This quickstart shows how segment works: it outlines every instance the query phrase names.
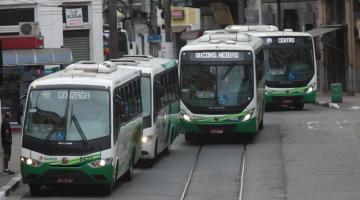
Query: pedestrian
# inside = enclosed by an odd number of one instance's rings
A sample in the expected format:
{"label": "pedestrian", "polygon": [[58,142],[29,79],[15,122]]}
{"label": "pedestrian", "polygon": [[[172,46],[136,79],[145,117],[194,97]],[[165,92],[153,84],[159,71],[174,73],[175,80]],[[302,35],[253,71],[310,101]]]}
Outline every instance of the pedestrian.
{"label": "pedestrian", "polygon": [[9,121],[11,117],[11,114],[8,112],[6,112],[4,116],[4,119],[1,125],[1,134],[2,144],[4,155],[4,165],[3,173],[6,174],[14,174],[14,172],[8,169],[8,162],[10,161],[11,153],[12,138],[12,134],[10,125]]}

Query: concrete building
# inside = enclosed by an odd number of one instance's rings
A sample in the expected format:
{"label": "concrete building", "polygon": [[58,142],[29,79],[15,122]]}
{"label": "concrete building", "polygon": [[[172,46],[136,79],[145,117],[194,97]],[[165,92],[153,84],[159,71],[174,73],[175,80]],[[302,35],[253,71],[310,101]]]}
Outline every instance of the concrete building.
{"label": "concrete building", "polygon": [[320,85],[323,91],[329,91],[331,83],[341,83],[344,90],[348,91],[351,94],[360,91],[360,15],[360,2],[356,0],[339,1],[335,0],[318,0],[319,14],[319,20],[318,18],[319,27],[315,30],[313,35],[318,38],[320,45],[320,49],[322,57],[319,63],[321,79],[325,81]]}
{"label": "concrete building", "polygon": [[295,31],[305,31],[310,30],[316,27],[316,23],[318,16],[318,7],[317,0],[280,0],[280,13],[278,10],[279,6],[277,0],[261,0],[262,20],[262,24],[273,24],[277,26],[281,29],[292,29]]}
{"label": "concrete building", "polygon": [[[10,45],[2,50],[2,54],[0,72],[0,96],[2,104],[2,112],[8,111],[12,113],[11,123],[16,126],[21,124],[22,113],[29,84],[34,80],[49,73],[49,69],[60,68],[60,65],[67,65],[74,61],[87,60],[103,61],[103,7],[102,0],[38,0],[24,1],[0,0],[0,36],[2,39],[10,37],[16,38],[17,47]],[[18,42],[21,35],[38,38],[42,41],[41,45],[32,46],[25,47],[28,42]]]}
{"label": "concrete building", "polygon": [[73,53],[74,61],[85,60],[103,61],[103,5],[102,0],[42,0],[24,1],[0,0],[0,35],[16,35],[21,34],[19,31],[19,22],[37,22],[40,33],[44,36],[44,48],[55,48],[66,47],[71,49]]}

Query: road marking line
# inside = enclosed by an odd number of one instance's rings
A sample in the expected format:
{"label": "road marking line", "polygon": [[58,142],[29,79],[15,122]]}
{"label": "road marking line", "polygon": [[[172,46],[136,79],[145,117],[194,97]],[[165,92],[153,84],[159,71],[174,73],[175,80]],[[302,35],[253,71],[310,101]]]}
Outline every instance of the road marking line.
{"label": "road marking line", "polygon": [[359,110],[360,108],[360,106],[353,106],[348,109],[355,110]]}
{"label": "road marking line", "polygon": [[245,163],[246,155],[244,150],[244,155],[242,163],[242,167],[241,176],[240,185],[239,200],[242,200],[243,189],[244,181],[244,175],[245,167]]}
{"label": "road marking line", "polygon": [[308,129],[311,130],[316,130],[320,128],[320,123],[315,121],[316,122],[312,122],[311,121],[307,122]]}

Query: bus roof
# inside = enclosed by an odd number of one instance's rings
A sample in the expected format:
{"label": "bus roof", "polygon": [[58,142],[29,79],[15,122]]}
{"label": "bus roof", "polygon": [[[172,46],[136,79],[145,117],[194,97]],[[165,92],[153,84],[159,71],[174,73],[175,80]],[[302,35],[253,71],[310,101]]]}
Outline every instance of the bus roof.
{"label": "bus roof", "polygon": [[201,37],[193,41],[182,48],[181,51],[202,50],[217,50],[221,47],[221,50],[254,50],[262,46],[262,40],[256,37],[252,37],[252,36],[246,33],[240,32],[236,33],[224,31],[218,31],[209,32]]}
{"label": "bus roof", "polygon": [[250,31],[252,32],[247,32],[247,33],[256,37],[312,37],[311,34],[304,32],[300,32],[284,31],[280,31],[266,32]]}
{"label": "bus roof", "polygon": [[225,28],[226,29],[236,30],[243,31],[275,31],[279,31],[278,27],[273,25],[230,25]]}
{"label": "bus roof", "polygon": [[[286,36],[293,37],[311,37],[311,34],[304,32],[295,32],[289,29],[282,31],[277,30],[273,29],[269,29],[267,30],[259,28],[260,29],[252,29],[238,28],[239,25],[234,25],[226,27],[226,29],[210,30],[204,32],[205,36],[207,34],[224,34],[226,33],[231,34],[246,33],[253,36],[258,37],[282,37]],[[262,25],[257,25],[260,26]]]}
{"label": "bus roof", "polygon": [[80,85],[97,86],[101,86],[106,88],[115,86],[127,82],[135,77],[140,75],[140,70],[130,69],[123,69],[119,70],[114,63],[109,62],[99,63],[88,61],[71,64],[63,70],[49,75],[36,80],[32,82],[31,87],[43,86],[70,85]]}
{"label": "bus roof", "polygon": [[136,56],[125,56],[121,58],[117,59],[112,59],[111,61],[116,64],[119,68],[137,69],[142,71],[142,73],[155,74],[159,73],[169,68],[176,66],[176,64],[175,60],[166,58],[157,58],[150,56],[142,55],[138,55]]}

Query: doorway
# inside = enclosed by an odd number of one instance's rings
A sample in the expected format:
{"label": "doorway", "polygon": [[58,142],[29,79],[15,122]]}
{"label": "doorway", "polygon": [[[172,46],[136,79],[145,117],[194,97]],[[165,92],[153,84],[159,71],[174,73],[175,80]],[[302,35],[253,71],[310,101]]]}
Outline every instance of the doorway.
{"label": "doorway", "polygon": [[284,19],[284,29],[292,29],[294,31],[299,31],[299,20],[297,12],[297,10],[293,9],[287,9],[289,10],[284,10]]}

